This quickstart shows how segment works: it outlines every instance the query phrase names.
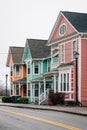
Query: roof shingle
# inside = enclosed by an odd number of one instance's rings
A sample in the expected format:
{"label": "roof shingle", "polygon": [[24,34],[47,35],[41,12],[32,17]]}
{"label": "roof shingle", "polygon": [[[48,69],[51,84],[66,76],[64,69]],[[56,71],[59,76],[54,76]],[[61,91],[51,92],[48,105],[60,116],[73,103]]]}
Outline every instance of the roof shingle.
{"label": "roof shingle", "polygon": [[31,52],[32,58],[46,58],[50,53],[50,47],[45,44],[47,44],[47,40],[33,39],[27,39],[29,46]]}
{"label": "roof shingle", "polygon": [[69,21],[76,29],[78,32],[87,33],[87,13],[82,13],[74,12],[62,11],[63,14]]}

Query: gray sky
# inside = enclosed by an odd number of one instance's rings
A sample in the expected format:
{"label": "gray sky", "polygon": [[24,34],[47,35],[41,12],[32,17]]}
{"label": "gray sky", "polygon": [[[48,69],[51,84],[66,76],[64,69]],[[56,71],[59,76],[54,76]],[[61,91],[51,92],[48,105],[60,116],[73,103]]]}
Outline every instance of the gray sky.
{"label": "gray sky", "polygon": [[[9,68],[6,67],[7,56],[8,52],[9,46],[25,46],[26,37],[27,38],[46,39],[48,39],[53,26],[60,11],[70,11],[87,13],[87,7],[86,0],[0,0],[0,82],[3,82],[5,85],[6,78],[5,80],[5,75],[7,74],[9,75]],[[8,85],[9,83],[9,81],[8,81]],[[8,78],[8,79],[9,80],[9,77]]]}

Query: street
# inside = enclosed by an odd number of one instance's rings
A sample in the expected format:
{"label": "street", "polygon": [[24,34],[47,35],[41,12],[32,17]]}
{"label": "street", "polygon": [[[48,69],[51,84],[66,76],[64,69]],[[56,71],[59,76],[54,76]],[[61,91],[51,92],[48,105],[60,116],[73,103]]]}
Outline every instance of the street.
{"label": "street", "polygon": [[36,130],[34,129],[39,130],[66,130],[64,129],[69,130],[87,130],[87,117],[77,115],[69,114],[58,112],[49,111],[43,110],[24,109],[18,108],[8,107],[0,106],[0,130]]}

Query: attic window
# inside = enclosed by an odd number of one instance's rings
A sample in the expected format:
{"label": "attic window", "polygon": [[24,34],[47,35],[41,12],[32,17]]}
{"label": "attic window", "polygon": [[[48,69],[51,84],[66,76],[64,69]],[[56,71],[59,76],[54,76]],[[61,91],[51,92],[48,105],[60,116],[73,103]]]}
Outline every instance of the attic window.
{"label": "attic window", "polygon": [[60,36],[63,36],[66,32],[66,26],[67,25],[64,24],[60,25],[59,32]]}

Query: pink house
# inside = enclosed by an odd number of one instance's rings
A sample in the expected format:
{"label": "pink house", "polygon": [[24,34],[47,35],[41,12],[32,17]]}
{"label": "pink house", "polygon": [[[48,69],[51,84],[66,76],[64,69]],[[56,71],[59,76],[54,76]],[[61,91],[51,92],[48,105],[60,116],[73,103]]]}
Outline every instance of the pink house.
{"label": "pink house", "polygon": [[[58,50],[58,91],[66,93],[66,100],[75,101],[79,101],[83,106],[87,106],[87,14],[81,13],[71,12],[61,11],[58,16],[51,33],[49,37],[47,45],[50,46],[51,46],[51,57],[52,59],[52,54],[55,49]],[[78,52],[79,54],[78,60],[78,64],[76,68],[76,61],[75,57],[74,52]],[[77,72],[77,76],[76,73],[76,71]],[[77,68],[77,71],[76,70]]]}

